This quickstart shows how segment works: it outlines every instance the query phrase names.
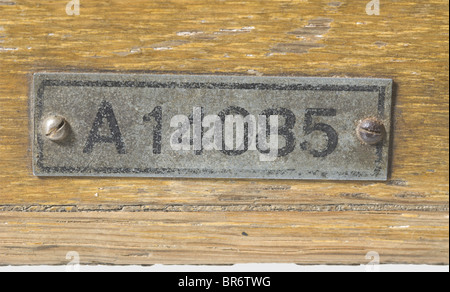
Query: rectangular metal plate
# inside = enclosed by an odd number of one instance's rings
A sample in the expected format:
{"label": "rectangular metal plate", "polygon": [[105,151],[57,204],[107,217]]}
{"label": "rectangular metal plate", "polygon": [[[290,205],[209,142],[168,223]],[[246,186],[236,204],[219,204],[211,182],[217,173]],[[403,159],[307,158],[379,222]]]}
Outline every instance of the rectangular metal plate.
{"label": "rectangular metal plate", "polygon": [[[391,114],[392,80],[383,79],[322,78],[166,75],[35,73],[33,83],[32,118],[33,122],[33,171],[36,176],[103,176],[160,177],[234,178],[352,180],[386,180],[388,174]],[[357,123],[368,116],[382,120],[386,129],[386,135],[382,143],[372,146],[364,144],[356,136]],[[43,121],[53,115],[64,117],[70,126],[70,133],[64,141],[49,141],[42,128]]]}

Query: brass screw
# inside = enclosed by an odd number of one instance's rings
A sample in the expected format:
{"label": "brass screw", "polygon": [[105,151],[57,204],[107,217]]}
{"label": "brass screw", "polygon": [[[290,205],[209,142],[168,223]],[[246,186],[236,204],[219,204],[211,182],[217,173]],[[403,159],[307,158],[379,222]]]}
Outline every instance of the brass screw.
{"label": "brass screw", "polygon": [[366,118],[368,119],[361,120],[358,125],[356,130],[358,138],[364,143],[370,145],[375,145],[383,141],[384,137],[385,137],[386,131],[384,124],[380,121],[375,118]]}
{"label": "brass screw", "polygon": [[44,134],[48,139],[56,142],[64,140],[68,135],[70,131],[70,127],[68,123],[65,118],[60,116],[54,115],[52,115],[45,119],[42,126],[43,132]]}

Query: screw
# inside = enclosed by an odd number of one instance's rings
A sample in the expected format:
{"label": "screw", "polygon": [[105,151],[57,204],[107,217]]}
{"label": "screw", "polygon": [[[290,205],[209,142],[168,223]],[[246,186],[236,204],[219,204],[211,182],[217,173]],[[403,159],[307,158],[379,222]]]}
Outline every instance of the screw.
{"label": "screw", "polygon": [[45,119],[42,126],[44,135],[50,140],[55,141],[61,141],[65,139],[68,135],[70,131],[70,127],[68,123],[64,117],[54,115]]}
{"label": "screw", "polygon": [[386,132],[384,124],[380,121],[375,118],[366,118],[368,119],[361,120],[358,125],[356,130],[358,138],[364,143],[370,145],[375,145],[383,141]]}

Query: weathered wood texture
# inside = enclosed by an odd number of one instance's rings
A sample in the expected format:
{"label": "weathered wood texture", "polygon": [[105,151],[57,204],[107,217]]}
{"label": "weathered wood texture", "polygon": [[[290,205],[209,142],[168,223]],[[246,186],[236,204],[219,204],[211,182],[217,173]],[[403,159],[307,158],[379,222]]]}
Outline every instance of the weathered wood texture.
{"label": "weathered wood texture", "polygon": [[67,264],[66,254],[71,251],[79,252],[81,263],[123,264],[164,263],[170,264],[187,263],[222,264],[252,262],[319,264],[339,263],[344,264],[368,263],[364,256],[371,251],[378,251],[381,262],[385,264],[403,262],[420,264],[424,262],[445,263],[448,254],[444,247],[448,239],[448,225],[444,223],[446,215],[433,212],[391,212],[387,214],[383,212],[364,213],[358,212],[318,212],[305,214],[288,212],[256,212],[249,214],[244,212],[138,213],[112,213],[23,213],[19,219],[16,213],[0,213],[0,250],[2,262],[13,262],[17,264]]}
{"label": "weathered wood texture", "polygon": [[[368,16],[365,10],[368,1],[319,1],[296,0],[223,1],[201,0],[105,1],[81,0],[80,16],[68,16],[65,11],[66,1],[0,0],[0,264],[66,264],[66,252],[79,251],[83,263],[127,264],[276,262],[346,264],[367,263],[366,251],[379,251],[383,263],[411,263],[448,264],[449,131],[448,48],[448,31],[449,3],[443,0],[421,1],[417,0],[381,1],[381,15]],[[46,178],[32,176],[28,113],[30,74],[37,71],[66,72],[146,72],[200,74],[228,74],[373,77],[392,78],[395,82],[395,119],[391,178],[387,183],[237,180]]]}

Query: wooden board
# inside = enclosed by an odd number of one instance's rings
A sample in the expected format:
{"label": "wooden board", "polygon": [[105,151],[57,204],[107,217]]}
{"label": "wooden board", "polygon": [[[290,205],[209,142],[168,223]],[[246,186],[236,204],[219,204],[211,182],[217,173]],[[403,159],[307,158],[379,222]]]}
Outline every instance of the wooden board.
{"label": "wooden board", "polygon": [[[0,264],[65,264],[67,251],[79,252],[82,264],[152,264],[156,263],[185,264],[223,264],[253,262],[285,262],[304,264],[368,264],[365,256],[368,251],[379,252],[382,263],[448,264],[449,260],[449,93],[448,86],[449,52],[448,31],[449,3],[443,0],[419,1],[381,1],[380,15],[366,15],[366,1],[257,0],[253,1],[198,0],[110,1],[81,0],[80,15],[66,15],[66,1],[0,0]],[[29,129],[29,91],[32,72],[117,72],[297,76],[393,78],[395,85],[395,104],[391,174],[388,182],[337,182],[187,179],[73,178],[37,178],[32,175]]]}

